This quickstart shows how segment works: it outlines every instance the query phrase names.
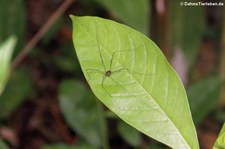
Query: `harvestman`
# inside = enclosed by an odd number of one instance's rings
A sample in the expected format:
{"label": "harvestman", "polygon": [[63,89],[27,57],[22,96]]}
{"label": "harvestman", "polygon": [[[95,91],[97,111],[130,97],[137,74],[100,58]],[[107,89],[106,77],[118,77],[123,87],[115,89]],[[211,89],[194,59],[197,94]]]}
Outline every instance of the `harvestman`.
{"label": "harvestman", "polygon": [[[117,53],[128,52],[133,52],[130,50],[114,51],[111,57],[110,62],[109,69],[106,69],[105,63],[104,63],[101,51],[99,45],[98,46],[98,51],[104,70],[105,71],[102,71],[98,69],[86,69],[86,71],[88,75],[88,82],[90,78],[90,74],[88,73],[101,73],[102,75],[102,79],[101,84],[102,88],[106,91],[108,95],[112,97],[111,95],[104,86],[104,82],[106,78],[109,78],[114,82],[122,89],[130,95],[134,97],[136,97],[130,93],[121,85],[114,79],[110,76],[113,75],[115,73],[117,73],[124,70],[128,72],[130,71],[129,69],[125,68],[120,68],[114,71],[112,71],[112,66],[114,57]],[[153,75],[151,74],[145,74],[133,71],[132,71],[133,73],[141,75]],[[146,43],[136,48],[135,49],[139,48],[145,45],[147,42]],[[131,49],[130,47],[129,49]]]}

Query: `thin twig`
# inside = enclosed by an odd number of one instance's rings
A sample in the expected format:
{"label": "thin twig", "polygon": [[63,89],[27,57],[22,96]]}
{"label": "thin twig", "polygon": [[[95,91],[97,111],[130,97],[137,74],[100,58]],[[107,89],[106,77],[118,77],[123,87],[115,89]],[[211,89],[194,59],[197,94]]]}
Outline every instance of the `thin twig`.
{"label": "thin twig", "polygon": [[75,0],[65,0],[63,4],[56,10],[48,20],[42,27],[29,42],[24,48],[20,54],[16,57],[12,63],[12,70],[13,70],[20,65],[20,64],[25,58],[29,53],[34,46],[36,45],[49,29],[57,20],[67,9],[74,1]]}

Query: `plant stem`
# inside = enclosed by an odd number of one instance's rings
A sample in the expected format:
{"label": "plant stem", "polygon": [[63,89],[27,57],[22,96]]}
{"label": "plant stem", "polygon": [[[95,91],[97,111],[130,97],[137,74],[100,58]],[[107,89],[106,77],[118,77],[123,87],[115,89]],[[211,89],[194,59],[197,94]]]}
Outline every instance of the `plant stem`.
{"label": "plant stem", "polygon": [[75,0],[65,0],[63,4],[56,10],[48,20],[41,28],[33,37],[24,48],[21,52],[14,60],[12,63],[12,70],[13,70],[20,65],[20,64],[25,58],[29,53],[33,47],[37,44],[49,29],[57,20],[67,9],[74,1]]}
{"label": "plant stem", "polygon": [[102,145],[104,149],[109,149],[108,137],[107,133],[106,122],[105,118],[103,114],[104,113],[103,108],[101,103],[96,99],[96,104],[98,112],[99,118],[99,124],[100,132],[100,136],[102,140]]}
{"label": "plant stem", "polygon": [[[221,50],[220,65],[220,76],[222,80],[225,80],[225,8],[223,8],[223,13],[224,11],[223,16],[223,20],[222,25],[223,29],[222,27],[221,43]],[[225,89],[225,85],[223,85],[223,87],[221,91],[222,91],[221,97],[221,101],[223,104],[224,106],[225,102],[225,91],[224,93]]]}

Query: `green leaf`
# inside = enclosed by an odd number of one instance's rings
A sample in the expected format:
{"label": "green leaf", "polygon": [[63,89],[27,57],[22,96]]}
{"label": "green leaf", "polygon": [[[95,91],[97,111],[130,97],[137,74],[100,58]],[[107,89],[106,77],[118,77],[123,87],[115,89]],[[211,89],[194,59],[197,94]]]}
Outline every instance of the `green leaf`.
{"label": "green leaf", "polygon": [[213,149],[224,149],[225,147],[225,123],[224,123],[219,135],[213,147]]}
{"label": "green leaf", "polygon": [[6,41],[0,45],[0,96],[5,86],[7,80],[9,76],[10,66],[11,57],[16,43],[16,41],[15,37],[12,37],[10,38]]}
{"label": "green leaf", "polygon": [[99,111],[98,106],[96,100],[94,96],[88,92],[88,88],[87,90],[82,83],[75,80],[64,80],[60,85],[60,92],[59,90],[60,95],[59,100],[60,98],[60,106],[64,116],[67,122],[71,127],[71,128],[84,138],[85,138],[87,142],[98,147],[103,146],[106,141],[107,137],[106,136],[105,124],[103,118],[102,111]]}
{"label": "green leaf", "polygon": [[95,148],[86,144],[78,145],[74,146],[76,145],[61,144],[54,144],[50,145],[51,144],[47,145],[45,145],[45,146],[41,148],[43,149],[95,149]]}
{"label": "green leaf", "polygon": [[24,39],[26,24],[26,16],[24,0],[0,0],[0,42],[1,42],[7,39],[9,36],[14,35],[16,36],[18,41],[16,47],[14,54],[16,54],[21,50],[24,45]]}
{"label": "green leaf", "polygon": [[113,14],[126,24],[147,35],[150,24],[149,26],[150,10],[150,5],[148,0],[134,0],[127,2],[127,0],[96,0],[106,8],[112,12],[112,14]]}
{"label": "green leaf", "polygon": [[119,133],[126,142],[135,147],[137,147],[141,145],[141,136],[140,132],[135,129],[127,124],[121,121],[118,124],[118,131]]}
{"label": "green leaf", "polygon": [[0,118],[5,118],[7,117],[13,112],[25,101],[27,96],[31,93],[32,89],[32,84],[30,75],[28,74],[29,72],[23,69],[22,70],[16,71],[14,71],[14,72],[10,78],[3,93],[0,97]]}
{"label": "green leaf", "polygon": [[129,124],[145,134],[173,148],[192,148],[199,149],[195,128],[192,119],[186,95],[184,88],[178,76],[169,64],[158,47],[152,41],[142,34],[128,27],[110,20],[103,19],[96,17],[72,17],[73,25],[73,39],[77,56],[84,74],[93,92],[105,105],[122,119]]}
{"label": "green leaf", "polygon": [[9,149],[5,142],[4,141],[0,139],[0,149]]}
{"label": "green leaf", "polygon": [[[180,4],[180,1],[176,0],[170,0],[169,3],[170,13],[169,11],[170,23],[171,37],[171,48],[180,47],[183,51],[185,55],[187,62],[189,68],[193,63],[197,55],[202,39],[205,27],[205,24],[204,7],[187,7],[183,6],[183,8]],[[194,0],[191,2],[198,2],[198,0]]]}
{"label": "green leaf", "polygon": [[204,119],[212,110],[216,105],[219,99],[220,94],[220,90],[222,86],[222,80],[218,77],[212,77],[205,80],[199,82],[193,85],[188,88],[187,93],[190,105],[191,111],[192,111],[193,119],[196,125],[201,123]]}

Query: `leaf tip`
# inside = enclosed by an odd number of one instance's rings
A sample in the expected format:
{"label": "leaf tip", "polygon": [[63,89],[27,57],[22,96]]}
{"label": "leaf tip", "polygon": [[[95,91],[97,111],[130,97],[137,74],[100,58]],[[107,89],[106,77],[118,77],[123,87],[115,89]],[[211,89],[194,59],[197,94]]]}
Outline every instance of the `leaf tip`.
{"label": "leaf tip", "polygon": [[75,20],[79,17],[71,14],[69,16],[73,22]]}
{"label": "leaf tip", "polygon": [[74,15],[70,14],[69,16],[72,20],[74,16]]}

